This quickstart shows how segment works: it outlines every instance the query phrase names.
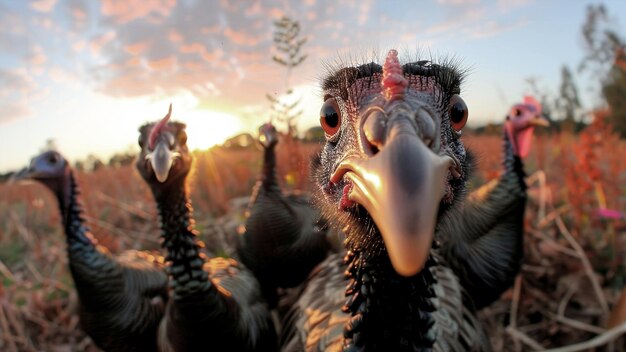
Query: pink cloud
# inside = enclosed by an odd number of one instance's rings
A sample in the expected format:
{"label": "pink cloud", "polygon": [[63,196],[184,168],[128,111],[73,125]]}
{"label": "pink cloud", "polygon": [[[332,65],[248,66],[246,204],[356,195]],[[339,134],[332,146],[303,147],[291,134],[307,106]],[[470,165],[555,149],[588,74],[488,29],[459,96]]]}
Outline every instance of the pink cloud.
{"label": "pink cloud", "polygon": [[76,52],[80,52],[86,47],[86,43],[84,40],[80,40],[78,41],[73,43],[72,45],[72,49]]}
{"label": "pink cloud", "polygon": [[264,36],[254,37],[244,32],[239,32],[235,31],[230,28],[226,28],[223,33],[229,40],[235,44],[239,45],[254,46],[256,45],[264,39]]}
{"label": "pink cloud", "polygon": [[180,42],[183,40],[183,36],[177,31],[174,29],[172,29],[168,34],[168,39],[173,42]]}
{"label": "pink cloud", "polygon": [[176,4],[176,0],[102,0],[101,13],[105,16],[113,17],[118,23],[124,23],[153,14],[157,14],[167,18]]}
{"label": "pink cloud", "polygon": [[170,56],[165,58],[147,61],[147,66],[156,71],[165,70],[170,71],[174,69],[175,68],[177,59],[173,56]]}
{"label": "pink cloud", "polygon": [[28,60],[29,64],[33,66],[40,66],[46,63],[47,61],[47,57],[44,53],[42,48],[39,46],[34,46],[31,50],[31,54],[29,55]]}
{"label": "pink cloud", "polygon": [[12,101],[0,101],[0,110],[4,112],[0,115],[0,123],[4,123],[13,121],[21,118],[26,117],[32,114],[33,110],[26,101],[18,101],[20,102]]}
{"label": "pink cloud", "polygon": [[181,53],[196,53],[201,54],[207,51],[203,44],[199,43],[195,43],[185,45],[181,45],[180,48]]}
{"label": "pink cloud", "polygon": [[76,80],[77,78],[74,74],[67,71],[61,68],[57,67],[54,67],[48,70],[48,76],[54,81],[58,83],[71,83],[71,82]]}
{"label": "pink cloud", "polygon": [[271,17],[275,18],[279,18],[285,15],[285,11],[279,8],[271,8],[268,13],[270,16]]}
{"label": "pink cloud", "polygon": [[222,50],[214,50],[213,52],[209,52],[206,48],[205,45],[197,42],[194,43],[180,46],[180,52],[184,54],[197,54],[201,56],[205,61],[210,62],[219,59],[223,54]]}
{"label": "pink cloud", "polygon": [[31,2],[30,7],[35,10],[41,12],[48,12],[52,11],[52,10],[56,4],[57,0],[41,0],[37,1]]}
{"label": "pink cloud", "polygon": [[112,29],[104,34],[97,37],[93,39],[90,43],[90,48],[93,55],[99,55],[102,49],[105,45],[111,41],[116,38],[116,34]]}
{"label": "pink cloud", "polygon": [[131,55],[136,56],[142,53],[147,49],[150,44],[149,42],[139,42],[131,44],[124,46],[124,50]]}
{"label": "pink cloud", "polygon": [[32,77],[27,74],[25,69],[11,70],[6,70],[0,69],[0,110],[4,112],[0,118],[0,122],[6,122],[18,119],[29,115],[33,112],[28,102],[37,97],[41,93],[37,86],[33,81]]}
{"label": "pink cloud", "polygon": [[142,59],[138,57],[134,56],[136,57],[133,57],[126,62],[126,65],[130,67],[136,67],[140,65],[142,61]]}
{"label": "pink cloud", "polygon": [[87,14],[84,9],[83,9],[76,7],[71,10],[72,15],[76,21],[83,21],[87,18]]}

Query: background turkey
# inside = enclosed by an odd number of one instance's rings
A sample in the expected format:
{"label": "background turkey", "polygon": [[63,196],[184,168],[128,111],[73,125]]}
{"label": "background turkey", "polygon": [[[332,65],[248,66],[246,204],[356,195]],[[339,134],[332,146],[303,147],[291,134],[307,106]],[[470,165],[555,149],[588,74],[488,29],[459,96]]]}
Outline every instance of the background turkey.
{"label": "background turkey", "polygon": [[524,178],[523,159],[528,156],[535,126],[547,126],[549,122],[541,117],[541,105],[528,96],[523,103],[514,105],[505,120],[503,138],[503,172],[499,178],[479,188],[470,194],[466,202],[451,211],[439,229],[443,242],[441,252],[460,279],[463,286],[473,299],[479,309],[491,303],[513,284],[515,278],[520,269],[523,252],[524,218],[527,196]]}
{"label": "background turkey", "polygon": [[346,234],[345,269],[338,255],[330,256],[311,277],[300,299],[290,313],[281,342],[286,350],[391,350],[398,351],[433,350],[490,350],[488,341],[476,321],[457,278],[444,262],[439,264],[431,245],[436,228],[450,207],[458,201],[465,187],[468,168],[465,150],[459,138],[459,132],[467,120],[467,108],[459,95],[463,72],[448,62],[437,64],[424,60],[399,66],[396,50],[390,50],[384,67],[374,63],[338,69],[323,81],[324,103],[321,110],[320,122],[326,133],[327,141],[314,165],[314,177],[318,186],[317,199],[325,215],[333,225],[344,229]]}
{"label": "background turkey", "polygon": [[160,122],[143,125],[140,129],[139,145],[142,149],[136,164],[137,169],[149,186],[156,201],[161,223],[163,246],[167,253],[166,259],[171,296],[159,334],[159,348],[163,351],[195,351],[208,349],[242,351],[260,350],[269,351],[276,349],[276,335],[266,304],[263,300],[258,284],[251,273],[235,261],[221,258],[207,259],[201,251],[203,245],[197,238],[191,206],[185,182],[191,168],[192,158],[186,144],[187,138],[184,123],[170,122],[171,104],[169,112]]}
{"label": "background turkey", "polygon": [[245,231],[241,237],[241,244],[238,251],[243,263],[253,271],[261,284],[264,295],[271,306],[275,306],[278,298],[277,287],[292,287],[301,284],[313,268],[325,258],[331,245],[326,238],[326,229],[318,210],[313,208],[309,197],[302,194],[286,195],[282,193],[276,174],[276,155],[275,148],[278,142],[278,134],[272,123],[266,123],[259,128],[259,142],[263,148],[264,156],[262,170],[250,200],[245,226]]}
{"label": "background turkey", "polygon": [[137,251],[128,251],[114,259],[105,247],[100,246],[84,222],[79,188],[73,172],[65,158],[56,151],[47,151],[32,159],[30,165],[14,177],[18,179],[31,179],[42,183],[54,193],[58,201],[62,222],[66,235],[69,266],[79,298],[79,313],[81,326],[99,347],[107,351],[135,351],[156,350],[156,342],[157,328],[164,314],[164,308],[167,301],[167,277],[162,268],[163,258]]}

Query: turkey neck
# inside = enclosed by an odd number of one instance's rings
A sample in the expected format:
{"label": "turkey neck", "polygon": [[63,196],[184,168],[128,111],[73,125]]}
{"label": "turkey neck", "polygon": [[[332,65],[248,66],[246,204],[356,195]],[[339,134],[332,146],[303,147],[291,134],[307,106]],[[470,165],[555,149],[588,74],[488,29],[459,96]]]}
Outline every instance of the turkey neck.
{"label": "turkey neck", "polygon": [[522,160],[519,156],[514,154],[513,147],[508,134],[505,130],[503,141],[503,155],[504,153],[503,163],[505,174],[512,174],[516,176],[517,180],[522,192],[526,192],[527,186],[524,179],[526,176],[525,172],[523,168],[523,164]]}
{"label": "turkey neck", "polygon": [[117,297],[116,293],[120,293],[124,282],[115,279],[121,278],[121,269],[104,248],[97,246],[97,242],[93,237],[85,223],[83,216],[83,209],[80,199],[80,190],[72,171],[68,170],[60,191],[56,195],[58,199],[63,224],[65,229],[69,262],[70,269],[82,304],[90,307],[89,311],[97,311],[103,307],[98,301],[99,297]]}
{"label": "turkey neck", "polygon": [[275,146],[271,146],[264,149],[264,155],[263,166],[261,176],[261,180],[262,188],[266,191],[281,192],[277,181],[276,174],[276,163]]}
{"label": "turkey neck", "polygon": [[192,207],[185,188],[184,182],[174,185],[166,192],[154,193],[160,218],[163,242],[162,247],[167,251],[166,260],[172,264],[167,268],[174,281],[172,285],[175,300],[193,292],[206,290],[210,284],[207,274],[202,268],[205,260],[200,253],[200,244],[197,238],[197,233],[194,228],[194,221],[192,217]]}
{"label": "turkey neck", "polygon": [[[176,312],[170,317],[176,322],[180,316],[182,321],[186,321],[198,323],[204,320],[217,322],[221,316],[232,314],[234,305],[228,301],[233,298],[223,296],[211,281],[203,269],[206,259],[200,251],[201,245],[197,238],[197,232],[194,228],[194,221],[192,217],[192,207],[183,181],[169,188],[167,192],[154,192],[160,217],[163,241],[162,246],[167,251],[166,260],[171,263],[167,268],[170,279],[170,286],[172,290],[174,305],[168,306]],[[188,318],[194,316],[198,318]]]}
{"label": "turkey neck", "polygon": [[[75,178],[74,174],[70,169],[65,176],[63,184],[57,185],[62,190],[56,194],[63,224],[65,230],[68,248],[79,247],[87,249],[95,250],[95,241],[91,236],[85,222],[83,214],[84,210],[80,198],[80,190]],[[70,254],[74,253],[70,250]]]}
{"label": "turkey neck", "polygon": [[353,315],[344,328],[344,351],[376,350],[415,351],[431,350],[435,340],[434,319],[431,313],[435,311],[433,299],[436,295],[432,285],[436,283],[436,278],[431,270],[437,262],[430,256],[421,272],[411,277],[402,277],[395,272],[385,252],[374,258],[368,258],[363,251],[349,250],[344,260],[349,265],[345,275],[350,279],[346,292],[347,300],[342,310]]}

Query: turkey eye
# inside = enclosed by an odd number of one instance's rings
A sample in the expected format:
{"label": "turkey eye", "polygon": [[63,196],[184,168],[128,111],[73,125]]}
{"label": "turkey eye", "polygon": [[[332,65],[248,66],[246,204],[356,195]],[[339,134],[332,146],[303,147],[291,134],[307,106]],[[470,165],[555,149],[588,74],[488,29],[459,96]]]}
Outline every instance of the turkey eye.
{"label": "turkey eye", "polygon": [[320,123],[328,138],[336,135],[341,125],[341,117],[340,110],[335,98],[328,98],[324,103],[320,111]]}
{"label": "turkey eye", "polygon": [[515,109],[514,112],[514,116],[517,116],[515,117],[522,115],[522,111],[519,109]]}
{"label": "turkey eye", "polygon": [[58,159],[56,155],[55,154],[51,154],[49,157],[49,163],[54,164],[56,164],[58,161]]}
{"label": "turkey eye", "polygon": [[465,125],[467,121],[468,115],[468,109],[464,101],[460,96],[455,94],[451,98],[449,106],[449,114],[452,128],[456,131],[460,131]]}

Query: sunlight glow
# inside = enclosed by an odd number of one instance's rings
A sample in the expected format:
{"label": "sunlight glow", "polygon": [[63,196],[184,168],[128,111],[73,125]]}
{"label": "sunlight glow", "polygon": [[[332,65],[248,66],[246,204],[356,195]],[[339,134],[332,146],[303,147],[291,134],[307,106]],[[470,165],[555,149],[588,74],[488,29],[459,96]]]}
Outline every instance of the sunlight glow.
{"label": "sunlight glow", "polygon": [[241,132],[243,127],[239,117],[227,113],[221,112],[201,110],[190,110],[188,111],[182,111],[178,114],[179,120],[187,124],[188,146],[192,149],[206,149],[218,144],[222,143],[229,138]]}

